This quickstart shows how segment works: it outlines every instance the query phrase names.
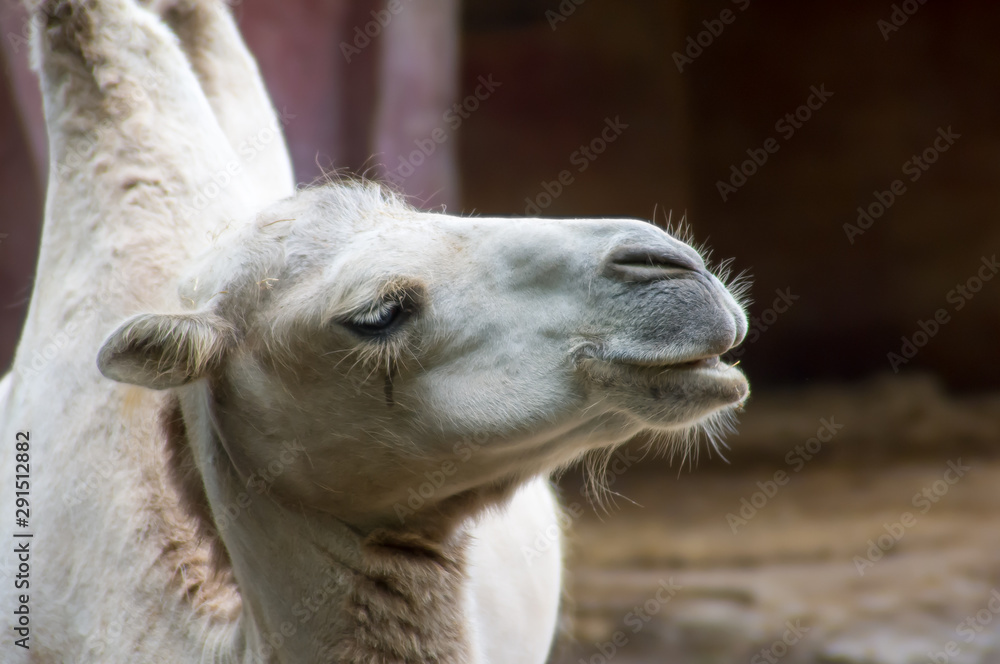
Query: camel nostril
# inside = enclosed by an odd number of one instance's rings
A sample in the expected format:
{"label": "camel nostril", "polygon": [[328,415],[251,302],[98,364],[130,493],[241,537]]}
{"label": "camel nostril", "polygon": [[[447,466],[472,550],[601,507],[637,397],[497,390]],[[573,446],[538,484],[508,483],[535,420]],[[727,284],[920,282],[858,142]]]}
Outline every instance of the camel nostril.
{"label": "camel nostril", "polygon": [[634,282],[642,282],[669,279],[697,271],[701,268],[688,256],[669,247],[650,247],[634,245],[616,248],[609,254],[604,262],[604,271],[607,276],[623,281]]}

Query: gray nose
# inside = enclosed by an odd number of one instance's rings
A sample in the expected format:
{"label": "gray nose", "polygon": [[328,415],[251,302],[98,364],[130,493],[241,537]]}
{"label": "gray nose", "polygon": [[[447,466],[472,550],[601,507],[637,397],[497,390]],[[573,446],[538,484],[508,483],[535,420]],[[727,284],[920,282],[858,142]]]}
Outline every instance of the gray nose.
{"label": "gray nose", "polygon": [[627,282],[647,282],[668,279],[702,269],[700,261],[680,250],[669,246],[659,246],[627,245],[616,248],[609,253],[603,264],[603,273],[610,278]]}
{"label": "gray nose", "polygon": [[746,316],[742,310],[737,307],[737,312],[734,316],[734,320],[736,325],[736,337],[731,346],[739,346],[745,338],[748,331],[748,324]]}

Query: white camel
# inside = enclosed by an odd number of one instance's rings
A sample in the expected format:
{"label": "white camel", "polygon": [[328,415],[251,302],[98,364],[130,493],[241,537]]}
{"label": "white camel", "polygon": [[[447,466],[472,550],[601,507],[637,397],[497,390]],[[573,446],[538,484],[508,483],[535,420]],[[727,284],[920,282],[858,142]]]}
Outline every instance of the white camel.
{"label": "white camel", "polygon": [[295,193],[283,140],[257,71],[222,1],[47,0],[34,7],[36,60],[44,95],[52,165],[38,273],[27,322],[12,371],[0,384],[4,524],[14,516],[15,439],[24,431],[30,460],[29,525],[8,528],[4,543],[29,541],[29,583],[3,606],[29,606],[27,650],[4,638],[3,662],[147,662],[538,663],[546,661],[556,630],[562,576],[558,545],[530,557],[523,553],[559,518],[546,476],[592,450],[608,449],[644,430],[679,434],[724,418],[749,393],[743,374],[717,359],[746,334],[745,312],[694,249],[647,223],[630,220],[465,219],[416,211],[376,185],[335,183]]}

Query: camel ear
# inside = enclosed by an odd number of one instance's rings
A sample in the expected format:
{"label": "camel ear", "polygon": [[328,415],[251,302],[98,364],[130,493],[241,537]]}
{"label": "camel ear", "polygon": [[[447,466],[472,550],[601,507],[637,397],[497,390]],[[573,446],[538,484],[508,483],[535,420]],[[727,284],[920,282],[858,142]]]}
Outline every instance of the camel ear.
{"label": "camel ear", "polygon": [[236,334],[231,325],[213,314],[205,312],[174,315],[142,314],[130,318],[105,340],[98,355],[98,367],[103,375],[113,380],[159,390],[181,386],[203,377],[211,370],[219,366],[227,351],[235,344]]}

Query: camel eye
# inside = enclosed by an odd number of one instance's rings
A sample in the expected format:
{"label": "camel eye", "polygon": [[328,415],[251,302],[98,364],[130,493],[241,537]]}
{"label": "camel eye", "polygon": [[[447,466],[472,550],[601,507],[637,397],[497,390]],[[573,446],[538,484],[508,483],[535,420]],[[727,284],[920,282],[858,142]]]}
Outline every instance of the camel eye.
{"label": "camel eye", "polygon": [[387,301],[368,312],[345,322],[345,326],[358,335],[369,337],[386,335],[403,323],[409,313],[401,301]]}

